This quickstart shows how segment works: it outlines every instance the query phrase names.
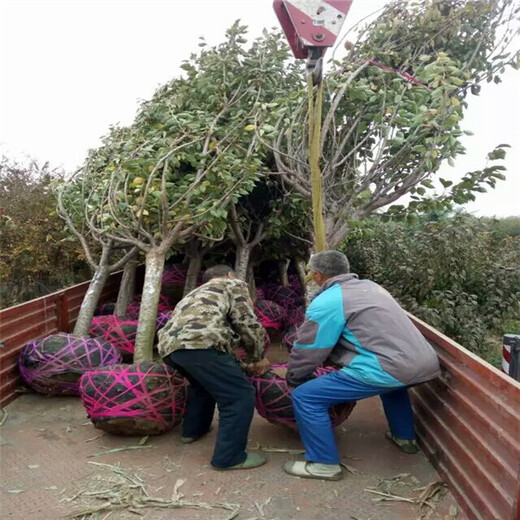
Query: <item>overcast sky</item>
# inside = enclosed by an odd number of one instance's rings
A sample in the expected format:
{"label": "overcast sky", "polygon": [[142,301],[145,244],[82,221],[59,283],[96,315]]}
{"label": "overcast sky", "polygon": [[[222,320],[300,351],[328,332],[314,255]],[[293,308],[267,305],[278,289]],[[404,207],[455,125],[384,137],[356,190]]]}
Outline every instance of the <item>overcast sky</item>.
{"label": "overcast sky", "polygon": [[[131,123],[140,100],[149,99],[157,87],[179,73],[179,64],[197,49],[198,37],[202,34],[211,45],[222,40],[225,31],[237,18],[249,26],[251,37],[259,35],[263,28],[279,25],[269,0],[0,0],[0,152],[17,158],[25,154],[71,171],[82,163],[88,149],[99,145],[99,138],[106,133],[110,123]],[[463,139],[468,153],[456,161],[456,166],[443,168],[443,176],[452,178],[485,165],[485,155],[499,143],[512,144],[507,160],[507,180],[492,192],[478,195],[477,201],[466,207],[477,215],[520,215],[520,72],[510,71],[501,85],[484,85],[480,97],[471,97],[463,126],[476,135]],[[383,6],[386,0],[354,0],[344,28]]]}

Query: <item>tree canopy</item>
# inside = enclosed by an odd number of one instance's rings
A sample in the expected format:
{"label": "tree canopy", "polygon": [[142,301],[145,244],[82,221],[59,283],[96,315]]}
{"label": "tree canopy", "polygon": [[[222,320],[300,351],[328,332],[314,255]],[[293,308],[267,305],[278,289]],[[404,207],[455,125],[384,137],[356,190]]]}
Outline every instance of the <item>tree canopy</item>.
{"label": "tree canopy", "polygon": [[[410,2],[398,0],[387,5],[376,19],[359,30],[356,42],[348,44],[349,52],[344,59],[332,62],[330,71],[325,78],[324,120],[320,151],[323,175],[323,195],[326,231],[329,246],[334,247],[346,238],[350,219],[356,220],[394,203],[409,193],[412,198],[407,210],[414,211],[435,203],[464,202],[473,198],[474,191],[485,191],[485,185],[494,186],[496,181],[503,178],[502,166],[492,165],[467,175],[458,183],[445,179],[439,180],[448,191],[436,199],[431,198],[432,181],[443,160],[451,161],[465,151],[459,138],[463,135],[461,124],[470,94],[478,94],[482,80],[498,82],[507,65],[518,66],[518,52],[510,49],[519,28],[510,22],[518,19],[519,7],[509,0],[425,0]],[[305,93],[303,89],[290,95],[273,116],[277,130],[273,135],[273,147],[278,167],[285,182],[309,199],[311,191],[309,169],[306,158],[307,129]],[[489,155],[491,160],[504,158],[504,144]],[[403,213],[404,207],[395,205],[389,209],[395,214]]]}

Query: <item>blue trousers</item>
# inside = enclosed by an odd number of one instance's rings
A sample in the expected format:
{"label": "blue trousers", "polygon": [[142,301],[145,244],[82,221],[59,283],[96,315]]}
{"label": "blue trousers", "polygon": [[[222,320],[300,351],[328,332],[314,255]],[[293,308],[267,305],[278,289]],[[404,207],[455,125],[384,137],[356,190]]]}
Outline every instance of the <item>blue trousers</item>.
{"label": "blue trousers", "polygon": [[295,413],[298,429],[306,450],[305,456],[308,461],[330,464],[339,464],[340,459],[328,410],[332,405],[351,401],[355,401],[374,396],[380,395],[391,433],[396,437],[409,440],[414,439],[415,435],[412,408],[406,387],[392,388],[367,385],[349,376],[346,372],[340,370],[306,382],[292,391],[291,396]]}
{"label": "blue trousers", "polygon": [[211,425],[216,404],[219,410],[219,424],[216,443],[211,463],[216,468],[226,468],[244,462],[247,456],[246,449],[249,430],[253,416],[255,391],[243,373],[236,359],[226,353],[211,349],[190,350],[180,349],[165,357],[164,362],[178,370],[189,380],[187,410],[182,427],[182,435],[186,437],[195,437],[206,433]]}

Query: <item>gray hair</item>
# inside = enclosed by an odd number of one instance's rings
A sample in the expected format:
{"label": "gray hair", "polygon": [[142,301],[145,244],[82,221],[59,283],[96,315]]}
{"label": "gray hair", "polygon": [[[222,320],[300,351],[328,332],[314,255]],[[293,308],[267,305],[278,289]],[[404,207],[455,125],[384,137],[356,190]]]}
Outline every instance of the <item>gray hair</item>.
{"label": "gray hair", "polygon": [[328,250],[330,251],[319,252],[311,255],[309,262],[309,266],[312,271],[318,272],[326,276],[330,277],[339,275],[349,273],[350,267],[347,256],[342,252],[334,250]]}
{"label": "gray hair", "polygon": [[234,273],[233,268],[227,265],[217,265],[207,269],[204,273],[202,279],[203,283],[207,282],[214,278],[222,277],[226,277],[230,273]]}

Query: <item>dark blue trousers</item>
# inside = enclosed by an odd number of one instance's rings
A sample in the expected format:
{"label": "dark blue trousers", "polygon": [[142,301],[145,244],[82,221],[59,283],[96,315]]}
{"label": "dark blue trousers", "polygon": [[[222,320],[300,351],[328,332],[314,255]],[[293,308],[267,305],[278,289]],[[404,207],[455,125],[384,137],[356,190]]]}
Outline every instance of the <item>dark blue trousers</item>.
{"label": "dark blue trousers", "polygon": [[164,362],[176,369],[189,380],[187,410],[182,427],[182,435],[186,437],[196,437],[207,432],[211,424],[216,404],[219,411],[219,425],[216,443],[211,463],[214,467],[225,468],[244,462],[247,456],[246,449],[249,430],[253,415],[255,391],[244,375],[236,359],[231,355],[212,349],[180,349],[165,357]]}
{"label": "dark blue trousers", "polygon": [[344,371],[340,370],[323,376],[318,377],[299,386],[291,394],[295,415],[299,432],[306,449],[305,457],[308,461],[329,464],[339,464],[340,460],[328,411],[329,407],[335,404],[359,400],[373,396],[380,395],[386,417],[388,421],[391,433],[396,437],[409,440],[414,439],[413,413],[406,387],[392,388],[368,385],[351,377]]}

